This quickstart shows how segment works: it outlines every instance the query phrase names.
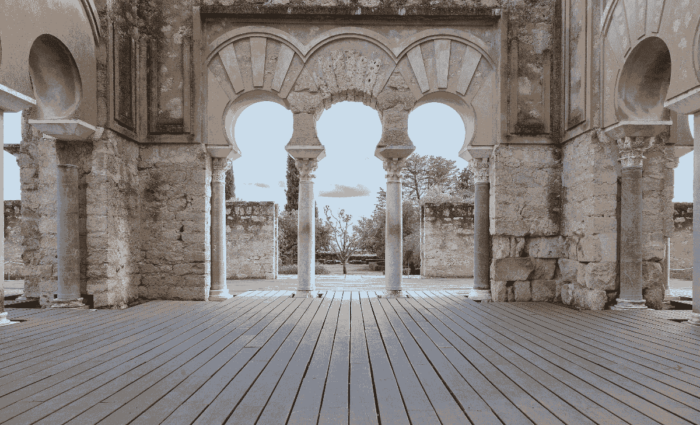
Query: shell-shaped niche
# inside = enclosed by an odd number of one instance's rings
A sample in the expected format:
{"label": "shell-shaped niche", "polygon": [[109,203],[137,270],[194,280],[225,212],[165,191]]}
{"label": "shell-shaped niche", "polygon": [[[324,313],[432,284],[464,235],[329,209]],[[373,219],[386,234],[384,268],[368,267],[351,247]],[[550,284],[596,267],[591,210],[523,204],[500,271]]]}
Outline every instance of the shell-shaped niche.
{"label": "shell-shaped niche", "polygon": [[67,47],[57,38],[51,35],[45,34],[40,36],[34,41],[29,54],[29,71],[41,119],[56,119],[67,118],[76,110],[80,103],[82,88],[80,75],[75,60]]}

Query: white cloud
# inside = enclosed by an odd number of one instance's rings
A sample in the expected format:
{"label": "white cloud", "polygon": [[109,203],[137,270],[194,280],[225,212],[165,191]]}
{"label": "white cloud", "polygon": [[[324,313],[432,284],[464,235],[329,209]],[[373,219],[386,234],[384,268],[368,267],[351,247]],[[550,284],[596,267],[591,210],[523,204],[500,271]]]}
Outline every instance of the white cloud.
{"label": "white cloud", "polygon": [[346,186],[336,184],[334,189],[329,191],[322,191],[318,193],[322,197],[335,197],[339,198],[356,197],[360,197],[369,196],[370,190],[366,187],[360,184],[355,187]]}

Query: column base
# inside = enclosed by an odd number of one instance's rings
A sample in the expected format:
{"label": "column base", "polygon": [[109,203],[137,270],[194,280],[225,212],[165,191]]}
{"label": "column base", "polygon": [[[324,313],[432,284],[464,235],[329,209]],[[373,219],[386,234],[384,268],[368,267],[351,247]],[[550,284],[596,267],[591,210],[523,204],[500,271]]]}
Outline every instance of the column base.
{"label": "column base", "polygon": [[700,313],[693,313],[695,312],[691,313],[691,316],[687,323],[691,325],[700,326]]}
{"label": "column base", "polygon": [[319,292],[315,290],[297,290],[293,295],[294,298],[316,298],[323,294],[321,294],[317,293]]}
{"label": "column base", "polygon": [[210,291],[208,299],[208,301],[224,301],[233,298],[233,296],[229,293],[228,289],[223,289],[225,290],[216,290]]}
{"label": "column base", "polygon": [[469,300],[477,301],[488,302],[492,300],[491,293],[490,289],[478,289],[472,288],[468,296]]}
{"label": "column base", "polygon": [[2,312],[4,313],[0,313],[0,327],[10,325],[20,323],[11,321],[8,319],[7,318],[8,313],[6,312]]}
{"label": "column base", "polygon": [[381,296],[384,298],[389,299],[408,298],[408,295],[403,292],[403,290],[385,290],[383,295]]}
{"label": "column base", "polygon": [[619,298],[616,300],[617,304],[612,306],[610,310],[628,310],[637,309],[635,310],[647,309],[645,300],[627,300]]}
{"label": "column base", "polygon": [[56,299],[51,301],[48,308],[57,308],[80,309],[89,309],[89,307],[83,303],[83,298],[80,298],[72,300],[60,300]]}

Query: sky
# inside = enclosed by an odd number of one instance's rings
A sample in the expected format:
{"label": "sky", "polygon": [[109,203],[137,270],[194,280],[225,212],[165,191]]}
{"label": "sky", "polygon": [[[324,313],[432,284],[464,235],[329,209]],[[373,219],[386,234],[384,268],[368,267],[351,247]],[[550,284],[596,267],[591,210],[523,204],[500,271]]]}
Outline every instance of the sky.
{"label": "sky", "polygon": [[[336,213],[342,209],[353,216],[353,221],[372,214],[379,188],[386,188],[385,175],[381,161],[374,156],[374,150],[381,136],[381,125],[377,112],[361,103],[342,102],[325,111],[317,123],[318,138],[326,148],[326,157],[320,161],[315,176],[314,194],[321,215],[326,204]],[[292,136],[292,113],[281,106],[270,102],[261,102],[251,106],[242,113],[236,125],[236,139],[243,156],[233,162],[237,197],[246,201],[275,201],[282,210],[286,202],[286,152],[283,148]],[[461,169],[468,164],[457,155],[464,142],[465,130],[458,113],[443,104],[432,103],[421,106],[410,114],[408,131],[418,154],[440,156],[456,161],[456,165]],[[682,157],[675,171],[675,183],[674,202],[692,202],[693,152]],[[19,169],[13,155],[4,153],[4,200],[20,199]],[[20,127],[21,113],[5,113],[4,143],[19,143],[21,138]],[[694,128],[691,116],[690,129]]]}

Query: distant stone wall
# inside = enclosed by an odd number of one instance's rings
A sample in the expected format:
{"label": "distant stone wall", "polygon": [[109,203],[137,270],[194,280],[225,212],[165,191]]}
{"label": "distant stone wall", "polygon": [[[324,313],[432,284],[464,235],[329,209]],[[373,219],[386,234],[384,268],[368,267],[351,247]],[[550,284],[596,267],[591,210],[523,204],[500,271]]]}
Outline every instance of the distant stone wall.
{"label": "distant stone wall", "polygon": [[675,203],[674,208],[674,232],[671,238],[671,254],[670,258],[671,278],[687,280],[692,280],[693,254],[693,236],[692,232],[693,222],[693,203]]}
{"label": "distant stone wall", "polygon": [[21,231],[21,201],[17,200],[6,200],[4,203],[4,271],[6,280],[20,280],[24,278],[25,269],[22,258],[23,247],[22,245],[23,237]]}
{"label": "distant stone wall", "polygon": [[465,203],[457,204],[437,204],[427,203],[421,207],[421,276],[428,278],[472,278],[474,271],[474,205]]}
{"label": "distant stone wall", "polygon": [[227,279],[277,279],[278,237],[277,231],[278,219],[278,205],[272,202],[242,202],[228,201],[226,210],[227,238]]}

